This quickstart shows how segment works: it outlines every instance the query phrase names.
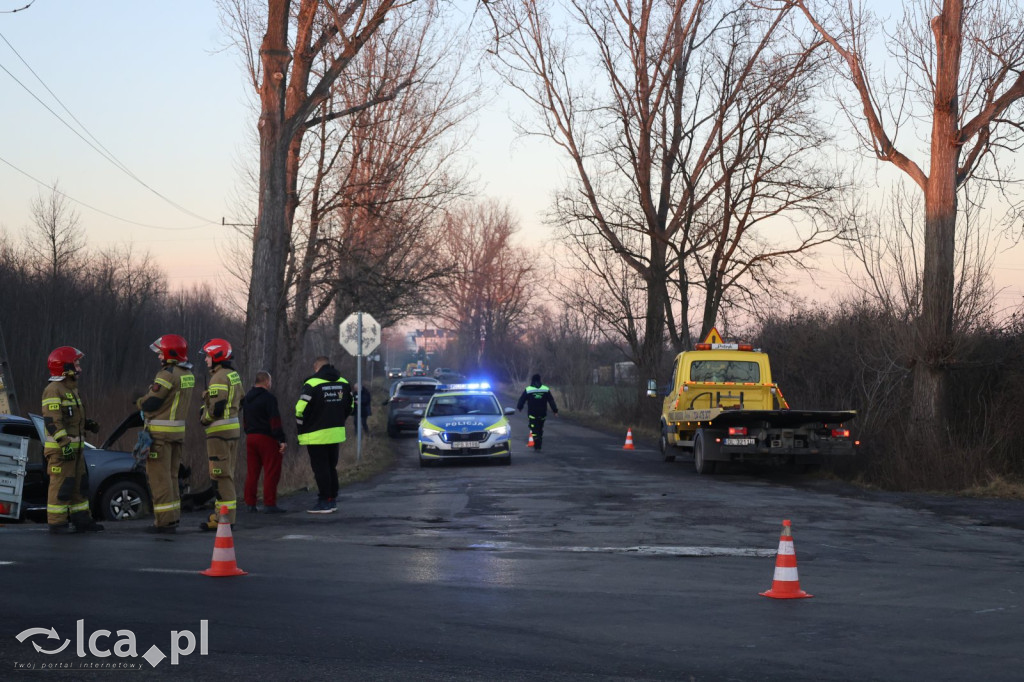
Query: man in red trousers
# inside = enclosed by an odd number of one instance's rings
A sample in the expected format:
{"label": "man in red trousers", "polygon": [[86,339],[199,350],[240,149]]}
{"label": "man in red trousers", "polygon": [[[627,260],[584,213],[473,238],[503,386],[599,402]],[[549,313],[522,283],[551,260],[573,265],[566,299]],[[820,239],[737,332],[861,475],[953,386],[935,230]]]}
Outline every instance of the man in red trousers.
{"label": "man in red trousers", "polygon": [[248,512],[258,511],[257,491],[261,470],[264,474],[263,489],[264,513],[283,513],[287,511],[277,506],[277,490],[286,442],[276,397],[270,392],[272,381],[270,373],[261,370],[256,373],[254,386],[248,392],[241,402],[244,431],[246,435],[247,469],[244,497]]}

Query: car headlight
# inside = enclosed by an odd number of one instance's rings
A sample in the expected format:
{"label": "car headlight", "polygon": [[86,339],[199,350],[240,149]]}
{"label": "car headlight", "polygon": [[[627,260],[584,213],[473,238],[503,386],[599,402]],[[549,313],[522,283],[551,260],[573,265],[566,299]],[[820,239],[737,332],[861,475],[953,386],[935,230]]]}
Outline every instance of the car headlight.
{"label": "car headlight", "polygon": [[442,432],[441,430],[433,428],[427,427],[420,427],[419,431],[421,437],[425,438],[429,438],[439,436]]}
{"label": "car headlight", "polygon": [[510,428],[507,424],[491,430],[490,433],[495,436],[508,436],[510,432]]}

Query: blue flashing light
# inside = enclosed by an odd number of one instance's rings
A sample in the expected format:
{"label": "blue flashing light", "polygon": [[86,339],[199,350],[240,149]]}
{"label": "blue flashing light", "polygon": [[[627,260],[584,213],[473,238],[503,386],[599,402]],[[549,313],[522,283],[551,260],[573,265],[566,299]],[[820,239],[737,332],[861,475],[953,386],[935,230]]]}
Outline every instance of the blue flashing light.
{"label": "blue flashing light", "polygon": [[485,382],[475,382],[473,383],[454,384],[444,385],[439,385],[435,390],[435,392],[462,390],[490,390],[491,387],[489,383]]}

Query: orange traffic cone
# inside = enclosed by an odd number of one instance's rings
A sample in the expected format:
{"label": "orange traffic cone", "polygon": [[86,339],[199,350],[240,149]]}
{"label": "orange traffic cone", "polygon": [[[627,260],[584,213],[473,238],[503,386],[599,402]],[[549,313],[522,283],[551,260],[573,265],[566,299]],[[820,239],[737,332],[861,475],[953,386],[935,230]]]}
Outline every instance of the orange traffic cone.
{"label": "orange traffic cone", "polygon": [[626,441],[622,449],[631,450],[635,449],[634,445],[631,431],[631,427],[627,431]]}
{"label": "orange traffic cone", "polygon": [[814,596],[807,593],[800,588],[795,551],[791,530],[791,524],[790,520],[784,520],[779,544],[772,588],[765,592],[759,593],[763,596],[780,599],[808,598]]}
{"label": "orange traffic cone", "polygon": [[228,521],[228,507],[224,504],[221,509],[215,541],[212,560],[210,568],[200,572],[201,574],[213,577],[223,577],[243,575],[248,573],[239,568],[236,563],[231,525]]}
{"label": "orange traffic cone", "polygon": [[533,435],[531,431],[528,441],[527,446],[527,447],[530,448],[536,447],[535,446]]}

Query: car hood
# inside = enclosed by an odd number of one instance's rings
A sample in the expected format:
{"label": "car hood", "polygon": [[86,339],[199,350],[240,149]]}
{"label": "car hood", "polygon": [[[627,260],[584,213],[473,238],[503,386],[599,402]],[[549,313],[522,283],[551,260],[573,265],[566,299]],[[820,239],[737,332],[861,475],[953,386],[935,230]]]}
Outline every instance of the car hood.
{"label": "car hood", "polygon": [[461,415],[457,416],[445,416],[424,418],[423,425],[450,432],[463,433],[485,430],[505,424],[508,420],[502,415]]}

